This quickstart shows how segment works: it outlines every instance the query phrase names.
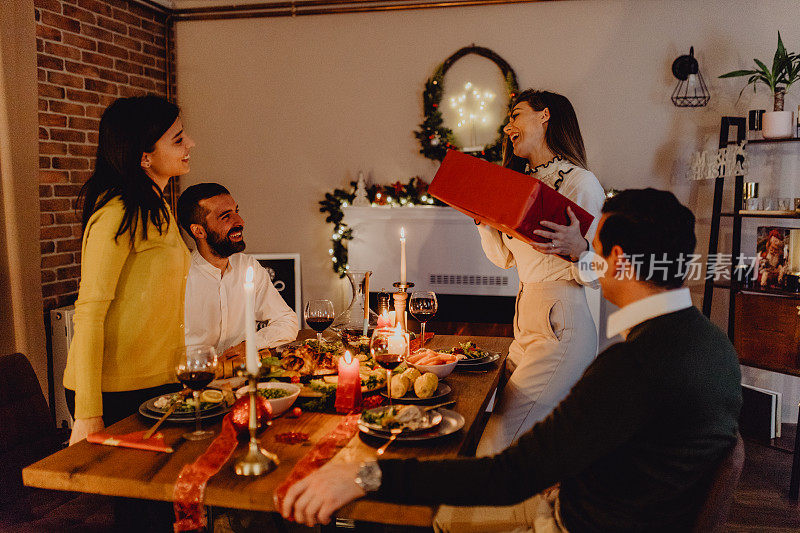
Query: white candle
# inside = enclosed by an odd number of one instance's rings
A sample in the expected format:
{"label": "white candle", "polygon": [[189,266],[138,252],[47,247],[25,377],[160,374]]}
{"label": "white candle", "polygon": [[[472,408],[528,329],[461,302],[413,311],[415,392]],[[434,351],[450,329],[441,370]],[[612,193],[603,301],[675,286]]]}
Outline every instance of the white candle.
{"label": "white candle", "polygon": [[405,284],[407,279],[406,268],[406,242],[404,228],[401,227],[400,234],[401,253],[400,274],[400,283]]}
{"label": "white candle", "polygon": [[247,269],[244,287],[246,307],[246,314],[245,318],[246,324],[245,334],[246,350],[246,369],[249,374],[254,375],[258,373],[259,367],[259,363],[258,352],[255,339],[256,332],[255,325],[254,302],[254,285],[253,281],[254,275],[253,267],[252,266]]}

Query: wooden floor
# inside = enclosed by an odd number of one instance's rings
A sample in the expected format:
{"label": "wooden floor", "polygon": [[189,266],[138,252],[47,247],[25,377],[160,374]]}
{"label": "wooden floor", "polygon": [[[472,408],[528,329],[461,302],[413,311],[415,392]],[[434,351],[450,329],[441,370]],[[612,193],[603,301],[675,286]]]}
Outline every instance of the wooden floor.
{"label": "wooden floor", "polygon": [[[749,532],[779,533],[790,532],[800,532],[800,505],[788,498],[788,489],[791,470],[792,454],[783,450],[779,450],[745,439],[746,458],[743,472],[729,517],[727,531],[732,533]],[[793,449],[796,424],[783,424],[782,429],[782,438],[774,444],[786,449]]]}

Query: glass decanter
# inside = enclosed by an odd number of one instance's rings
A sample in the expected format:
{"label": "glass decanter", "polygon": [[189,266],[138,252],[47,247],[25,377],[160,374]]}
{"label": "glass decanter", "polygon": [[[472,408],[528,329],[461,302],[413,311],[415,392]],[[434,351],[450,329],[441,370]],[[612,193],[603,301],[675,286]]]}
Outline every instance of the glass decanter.
{"label": "glass decanter", "polygon": [[364,335],[364,311],[366,301],[364,292],[365,280],[368,271],[348,270],[346,275],[351,284],[352,294],[352,299],[347,309],[340,313],[330,328],[339,334],[345,344],[352,347],[365,336],[368,340],[377,324],[378,316],[374,311],[368,309],[368,322],[366,335]]}

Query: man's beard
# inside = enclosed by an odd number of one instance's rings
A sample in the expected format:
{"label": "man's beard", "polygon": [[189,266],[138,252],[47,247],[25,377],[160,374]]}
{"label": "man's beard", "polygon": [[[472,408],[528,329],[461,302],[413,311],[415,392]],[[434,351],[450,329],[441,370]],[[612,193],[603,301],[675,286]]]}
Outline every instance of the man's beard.
{"label": "man's beard", "polygon": [[226,258],[235,253],[241,252],[245,250],[245,243],[244,239],[238,242],[234,242],[230,240],[230,234],[243,231],[243,226],[238,226],[231,229],[225,237],[223,237],[219,234],[208,229],[206,229],[208,235],[207,242],[213,253],[219,257]]}

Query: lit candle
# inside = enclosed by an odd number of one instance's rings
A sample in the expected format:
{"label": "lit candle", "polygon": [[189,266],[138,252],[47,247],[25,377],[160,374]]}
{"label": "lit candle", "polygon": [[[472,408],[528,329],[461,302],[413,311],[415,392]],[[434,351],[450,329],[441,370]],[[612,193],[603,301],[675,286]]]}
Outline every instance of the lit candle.
{"label": "lit candle", "polygon": [[258,352],[255,339],[256,333],[255,325],[254,302],[254,285],[253,281],[254,275],[253,266],[247,268],[244,289],[246,306],[245,323],[246,361],[246,368],[248,373],[252,375],[257,375],[259,368]]}
{"label": "lit candle", "polygon": [[406,284],[407,277],[406,272],[406,240],[405,235],[404,228],[401,227],[400,234],[401,255],[400,272],[400,284]]}
{"label": "lit candle", "polygon": [[367,271],[365,276],[363,293],[364,299],[363,331],[363,335],[365,336],[368,334],[369,320],[369,285],[371,272]]}
{"label": "lit candle", "polygon": [[377,328],[394,328],[396,319],[395,315],[395,311],[384,311],[378,318]]}
{"label": "lit candle", "polygon": [[387,342],[387,349],[389,353],[396,354],[406,354],[408,346],[406,339],[406,335],[401,324],[397,324],[392,335],[389,338]]}
{"label": "lit candle", "polygon": [[336,393],[335,408],[338,413],[348,413],[359,408],[362,400],[361,391],[360,364],[358,358],[352,357],[351,351],[345,351],[344,355],[339,358],[338,367],[338,376]]}

